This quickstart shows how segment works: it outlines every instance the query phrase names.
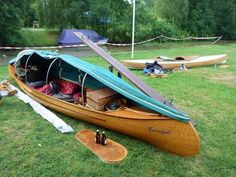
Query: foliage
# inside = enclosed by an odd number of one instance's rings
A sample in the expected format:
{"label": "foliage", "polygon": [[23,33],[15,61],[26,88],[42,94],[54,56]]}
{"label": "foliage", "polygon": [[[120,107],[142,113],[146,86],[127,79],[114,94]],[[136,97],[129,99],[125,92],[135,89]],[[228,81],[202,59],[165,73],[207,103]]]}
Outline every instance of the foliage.
{"label": "foliage", "polygon": [[19,1],[11,0],[6,0],[4,1],[0,1],[0,13],[1,11],[0,18],[0,30],[1,28],[0,35],[0,45],[10,45],[14,46],[15,45],[19,45],[21,41],[21,36],[22,38],[20,31],[23,26],[32,26],[32,22],[36,19],[35,11],[32,7],[32,2],[33,4],[34,0],[23,0]]}
{"label": "foliage", "polygon": [[189,0],[177,0],[173,1],[167,0],[160,0],[155,2],[155,9],[158,15],[163,18],[166,19],[167,19],[167,21],[179,27],[185,28],[186,26],[187,17],[189,9]]}
{"label": "foliage", "polygon": [[21,15],[21,19],[23,23],[23,27],[32,27],[33,25],[33,21],[37,20],[37,13],[35,11],[34,5],[35,6],[34,0],[24,0],[22,1],[21,2],[21,6],[17,6],[20,8]]}
{"label": "foliage", "polygon": [[[77,1],[69,0],[64,2],[64,6],[54,5],[57,4],[54,0],[39,0],[38,2],[39,12],[41,12],[39,16],[41,25],[51,28],[80,28],[93,29],[102,35],[109,36],[110,41],[117,42],[126,42],[130,43],[131,39],[132,23],[132,6],[126,1],[108,1],[104,0],[98,1],[89,0]],[[150,4],[148,4],[144,1],[137,1],[136,20],[136,41],[138,41],[153,37],[161,33],[166,35],[168,34],[172,36],[176,35],[175,26],[167,22],[163,19],[158,19],[150,10]],[[64,19],[64,21],[60,20],[58,19]],[[159,28],[157,24],[161,26]],[[49,14],[50,18],[47,17]]]}
{"label": "foliage", "polygon": [[19,32],[22,26],[22,23],[20,17],[20,8],[16,6],[17,4],[16,2],[12,0],[13,1],[0,1],[0,13],[1,11],[0,18],[0,29],[1,27],[0,36],[0,45],[6,44],[13,45],[18,43],[18,39],[20,35]]}
{"label": "foliage", "polygon": [[32,47],[39,46],[56,46],[57,44],[56,42],[58,37],[59,31],[60,30],[50,30],[30,28],[25,28],[21,30],[20,33],[22,37],[21,41],[21,45],[29,47],[32,46]]}
{"label": "foliage", "polygon": [[[221,2],[220,0],[175,0],[177,1],[165,0],[154,1],[148,0],[136,0],[136,42],[147,38],[154,37],[161,33],[172,36],[189,33],[198,36],[207,36],[222,35],[228,39],[236,39],[236,3],[234,0],[230,0]],[[129,1],[111,1],[99,0],[101,1],[85,0],[79,1],[71,0],[63,1],[64,5],[59,5],[58,1],[54,0],[38,0],[39,9],[44,12],[38,17],[40,17],[42,26],[57,28],[82,28],[93,29],[97,31],[102,35],[109,36],[111,42],[131,42],[132,20],[132,4],[129,4]]]}
{"label": "foliage", "polygon": [[[118,1],[106,0],[28,0],[16,1],[10,0],[0,1],[0,9],[2,13],[0,17],[0,25],[2,29],[0,36],[0,44],[18,44],[19,30],[22,27],[31,27],[34,20],[38,20],[41,28],[48,28],[59,29],[68,28],[91,29],[96,31],[101,35],[109,37],[110,42],[130,43],[132,34],[132,4],[133,0],[120,0]],[[156,1],[150,0],[136,0],[136,24],[135,41],[138,42],[150,38],[155,37],[160,34],[168,35],[172,37],[179,35],[210,36],[218,36],[222,35],[225,39],[236,39],[236,0],[230,0],[223,1],[219,0],[160,0]]]}
{"label": "foliage", "polygon": [[[220,1],[218,0],[218,4],[216,10],[216,21],[217,25],[216,30],[216,34],[221,35],[221,34],[227,39],[236,39],[236,1],[234,0]],[[222,5],[219,5],[220,3]]]}
{"label": "foliage", "polygon": [[[16,176],[26,177],[31,176],[89,176],[115,177],[119,176],[130,177],[144,177],[157,176],[180,177],[184,176],[193,177],[197,177],[201,176],[208,177],[231,177],[235,176],[236,163],[235,158],[236,150],[235,146],[236,142],[235,134],[236,130],[235,123],[236,125],[236,96],[235,98],[236,86],[235,78],[236,72],[236,61],[235,44],[219,45],[203,45],[191,47],[179,43],[177,48],[162,49],[157,50],[155,45],[152,49],[141,51],[136,51],[135,58],[152,58],[163,55],[169,56],[186,55],[207,55],[224,53],[226,50],[228,54],[228,59],[227,64],[231,66],[225,69],[213,66],[193,68],[186,71],[178,71],[168,74],[167,78],[160,79],[147,77],[140,71],[133,71],[147,83],[167,97],[174,98],[174,103],[183,109],[192,118],[197,122],[197,130],[200,136],[201,142],[201,148],[200,152],[197,156],[189,158],[184,158],[165,152],[139,140],[130,137],[111,130],[106,130],[108,137],[120,143],[126,147],[128,151],[128,155],[125,160],[117,164],[108,164],[103,162],[87,148],[80,143],[75,138],[75,133],[81,129],[103,130],[103,128],[81,121],[73,119],[67,116],[57,113],[59,117],[74,128],[75,132],[70,134],[60,134],[51,124],[47,122],[34,112],[31,107],[14,97],[5,97],[0,107],[0,173],[1,177]],[[130,54],[125,53],[123,47],[120,54],[116,54],[116,59],[126,59]],[[90,57],[85,60],[101,65],[101,58],[95,57]],[[0,67],[0,78],[7,73],[7,66]]]}
{"label": "foliage", "polygon": [[189,0],[190,8],[189,7],[190,12],[189,14],[188,21],[189,31],[196,35],[205,36],[221,35],[227,39],[236,39],[236,1],[232,0],[225,1],[215,0],[217,1],[207,0],[198,0],[200,1],[193,0]]}

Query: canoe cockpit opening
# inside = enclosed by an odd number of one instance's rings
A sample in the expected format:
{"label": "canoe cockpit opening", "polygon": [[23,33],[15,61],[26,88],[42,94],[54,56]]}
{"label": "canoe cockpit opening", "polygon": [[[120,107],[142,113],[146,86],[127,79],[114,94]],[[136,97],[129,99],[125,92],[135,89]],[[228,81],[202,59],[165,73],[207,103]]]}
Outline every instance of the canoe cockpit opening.
{"label": "canoe cockpit opening", "polygon": [[43,59],[37,54],[34,53],[30,55],[22,58],[14,64],[16,70],[16,74],[18,78],[30,87],[42,93],[55,98],[58,99],[83,106],[100,111],[113,111],[125,106],[127,106],[127,98],[125,99],[122,95],[111,89],[85,72],[69,64],[57,57],[50,59],[45,60],[45,58]]}

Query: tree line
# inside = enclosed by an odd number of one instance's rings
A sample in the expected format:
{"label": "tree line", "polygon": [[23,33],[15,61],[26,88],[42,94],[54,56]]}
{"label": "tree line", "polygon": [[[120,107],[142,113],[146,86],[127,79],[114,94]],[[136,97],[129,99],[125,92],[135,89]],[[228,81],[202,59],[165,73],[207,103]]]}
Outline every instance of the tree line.
{"label": "tree line", "polygon": [[[45,28],[63,29],[66,28],[89,29],[95,30],[102,35],[109,37],[109,40],[113,42],[131,42],[132,16],[132,7],[131,0],[23,0],[19,1],[11,0],[2,0],[0,3],[0,45],[8,44],[15,45],[19,42],[20,34],[20,30],[24,27],[32,27],[33,21],[39,21],[40,27]],[[139,41],[151,38],[161,34],[169,36],[223,36],[224,39],[236,40],[236,0],[174,0],[136,0],[136,40]]]}

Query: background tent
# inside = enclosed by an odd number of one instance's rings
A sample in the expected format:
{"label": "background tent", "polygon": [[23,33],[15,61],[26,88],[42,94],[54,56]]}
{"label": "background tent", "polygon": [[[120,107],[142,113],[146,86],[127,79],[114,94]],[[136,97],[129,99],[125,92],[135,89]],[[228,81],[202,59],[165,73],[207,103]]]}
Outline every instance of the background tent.
{"label": "background tent", "polygon": [[83,42],[72,32],[80,32],[87,36],[88,36],[88,38],[94,42],[96,42],[103,43],[103,44],[107,42],[108,38],[105,38],[101,36],[94,31],[90,30],[84,30],[70,29],[67,29],[63,30],[58,40],[58,45],[64,46],[67,45],[74,45],[83,44]]}

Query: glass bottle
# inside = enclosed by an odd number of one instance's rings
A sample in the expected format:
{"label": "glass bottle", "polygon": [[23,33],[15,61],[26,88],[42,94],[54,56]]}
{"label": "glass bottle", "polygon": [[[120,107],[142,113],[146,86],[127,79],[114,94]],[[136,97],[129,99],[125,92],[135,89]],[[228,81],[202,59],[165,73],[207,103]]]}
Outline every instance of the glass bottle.
{"label": "glass bottle", "polygon": [[106,145],[107,143],[107,138],[105,134],[105,130],[104,132],[103,130],[101,138],[101,143],[102,145]]}
{"label": "glass bottle", "polygon": [[101,143],[100,139],[100,135],[99,130],[96,130],[95,143],[99,144],[100,143]]}

